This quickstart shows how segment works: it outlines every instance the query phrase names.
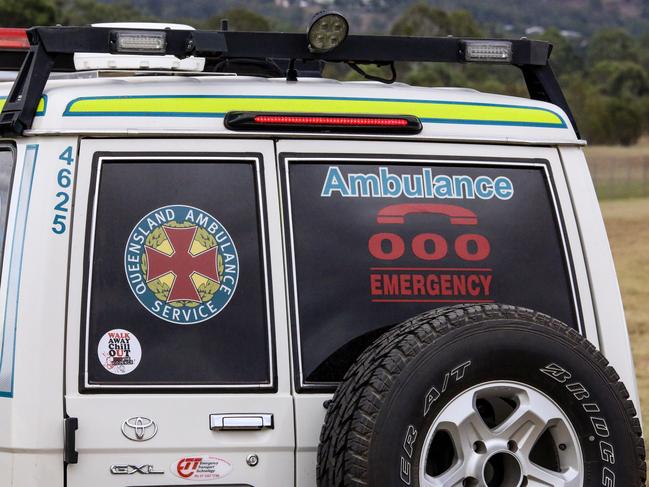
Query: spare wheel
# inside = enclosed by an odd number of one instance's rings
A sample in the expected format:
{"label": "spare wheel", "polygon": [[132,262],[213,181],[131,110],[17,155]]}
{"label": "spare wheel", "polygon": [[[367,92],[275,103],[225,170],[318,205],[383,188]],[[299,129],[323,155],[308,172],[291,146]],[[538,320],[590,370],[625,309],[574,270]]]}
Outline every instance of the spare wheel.
{"label": "spare wheel", "polygon": [[348,372],[328,408],[318,453],[318,486],[323,487],[402,487],[645,487],[646,471],[641,426],[627,391],[606,359],[582,336],[557,320],[530,310],[504,305],[465,305],[426,312],[390,330],[365,351]]}

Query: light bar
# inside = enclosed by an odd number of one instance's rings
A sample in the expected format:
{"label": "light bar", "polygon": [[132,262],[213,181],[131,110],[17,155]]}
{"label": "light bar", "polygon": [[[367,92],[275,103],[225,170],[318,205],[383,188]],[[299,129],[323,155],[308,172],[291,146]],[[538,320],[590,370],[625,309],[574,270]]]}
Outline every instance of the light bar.
{"label": "light bar", "polygon": [[421,132],[422,126],[418,118],[410,115],[401,116],[381,115],[368,115],[281,113],[229,112],[225,118],[225,126],[232,130],[269,131],[333,132],[384,133],[399,133],[414,134]]}
{"label": "light bar", "polygon": [[116,31],[111,33],[111,42],[112,52],[117,53],[131,53],[154,54],[165,54],[167,44],[166,39],[166,35],[164,32],[142,31]]}
{"label": "light bar", "polygon": [[512,43],[508,41],[470,41],[464,41],[464,50],[465,60],[468,62],[505,63],[511,63],[513,54]]}
{"label": "light bar", "polygon": [[29,49],[30,45],[25,29],[11,28],[0,28],[0,49]]}

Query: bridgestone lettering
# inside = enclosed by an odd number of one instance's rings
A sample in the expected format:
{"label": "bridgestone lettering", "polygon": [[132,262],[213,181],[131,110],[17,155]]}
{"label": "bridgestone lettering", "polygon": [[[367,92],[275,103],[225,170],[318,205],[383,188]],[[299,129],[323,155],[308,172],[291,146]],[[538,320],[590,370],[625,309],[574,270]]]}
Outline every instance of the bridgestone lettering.
{"label": "bridgestone lettering", "polygon": [[[594,442],[599,438],[599,447],[602,463],[614,466],[616,457],[614,447],[609,443],[601,439],[610,437],[610,431],[606,420],[601,417],[591,416],[590,420],[595,435],[591,437]],[[540,369],[540,372],[552,378],[559,383],[564,384],[573,377],[573,374],[556,363],[551,363]],[[570,383],[565,385],[566,389],[571,392],[577,401],[581,401],[590,397],[590,393],[586,389],[580,382]],[[615,487],[616,483],[616,478],[615,474],[608,466],[604,466],[602,472],[602,481],[601,485],[604,487]],[[596,403],[586,403],[581,406],[586,413],[598,413],[602,410]]]}

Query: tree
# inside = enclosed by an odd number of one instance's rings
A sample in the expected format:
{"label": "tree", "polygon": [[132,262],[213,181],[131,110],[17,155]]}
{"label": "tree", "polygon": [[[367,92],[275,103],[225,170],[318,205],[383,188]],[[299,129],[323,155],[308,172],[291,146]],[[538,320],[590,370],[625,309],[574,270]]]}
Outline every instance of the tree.
{"label": "tree", "polygon": [[449,35],[468,37],[479,37],[484,36],[484,31],[476,21],[470,12],[466,10],[458,10],[456,11],[452,11],[448,14],[449,18],[450,30]]}
{"label": "tree", "polygon": [[[423,3],[418,3],[407,9],[394,23],[390,33],[394,35],[417,36],[441,36],[450,35],[468,37],[479,37],[483,35],[482,31],[469,12],[461,10],[449,12],[429,6]],[[400,79],[405,79],[408,83],[426,86],[467,86],[467,78],[461,66],[431,66],[406,63],[399,63]]]}
{"label": "tree", "polygon": [[548,28],[544,34],[538,37],[540,40],[544,40],[551,43],[553,47],[551,55],[551,60],[553,68],[558,75],[576,71],[582,69],[583,65],[583,59],[576,51],[575,46],[569,40],[562,36],[558,29],[554,28]]}
{"label": "tree", "polygon": [[574,114],[583,137],[593,144],[615,144],[630,145],[636,143],[643,131],[643,107],[636,102],[632,103],[627,99],[607,96],[599,92],[597,87],[586,81],[579,75],[572,75],[565,85],[565,93]]}
{"label": "tree", "polygon": [[459,11],[447,12],[443,10],[431,7],[423,3],[418,3],[407,9],[397,20],[393,25],[390,33],[394,35],[417,36],[442,36],[449,35],[471,37],[479,37],[484,34],[469,12],[463,11]]}
{"label": "tree", "polygon": [[55,23],[56,12],[56,8],[52,0],[0,0],[0,23],[2,27],[29,27],[37,25],[51,25]]}
{"label": "tree", "polygon": [[625,145],[626,146],[635,144],[642,134],[643,124],[642,114],[639,109],[635,104],[631,104],[626,100],[619,98],[609,98],[606,102],[606,108],[607,116],[605,125],[607,125],[611,136],[607,141],[609,143]]}
{"label": "tree", "polygon": [[649,78],[646,71],[638,64],[627,61],[601,61],[592,68],[589,77],[602,93],[611,96],[631,99],[642,96],[649,93]]}
{"label": "tree", "polygon": [[[639,62],[645,70],[649,71],[649,31],[645,31],[639,36],[637,40],[639,47]],[[649,5],[647,5],[647,9],[649,9]]]}
{"label": "tree", "polygon": [[95,0],[58,0],[56,19],[56,23],[64,25],[85,25],[102,22],[122,22],[147,20],[143,14],[124,0],[108,4],[99,2]]}
{"label": "tree", "polygon": [[209,18],[205,23],[205,27],[209,29],[220,29],[222,19],[228,19],[229,23],[229,29],[237,31],[254,31],[259,32],[271,30],[271,25],[268,19],[261,15],[244,8],[232,8],[220,14],[215,15]]}
{"label": "tree", "polygon": [[618,28],[610,28],[608,29],[603,29],[594,34],[589,43],[587,54],[588,65],[593,66],[601,61],[628,61],[637,62],[639,58],[639,49],[636,41],[626,30]]}
{"label": "tree", "polygon": [[465,86],[469,83],[462,72],[450,66],[443,64],[424,64],[406,74],[404,78],[406,83],[418,86]]}

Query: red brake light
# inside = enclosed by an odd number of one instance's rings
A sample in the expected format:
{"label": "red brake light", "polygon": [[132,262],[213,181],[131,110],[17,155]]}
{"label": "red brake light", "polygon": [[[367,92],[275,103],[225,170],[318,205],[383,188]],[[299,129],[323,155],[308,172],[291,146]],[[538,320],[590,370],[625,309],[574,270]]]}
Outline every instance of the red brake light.
{"label": "red brake light", "polygon": [[419,133],[423,127],[417,117],[406,115],[401,116],[379,115],[307,114],[302,114],[239,112],[229,112],[225,118],[225,126],[232,130],[273,131],[330,132],[386,133],[403,133],[410,134]]}
{"label": "red brake light", "polygon": [[407,126],[409,122],[404,118],[378,118],[356,117],[336,117],[314,116],[279,116],[257,115],[254,119],[254,123],[267,124],[284,124],[307,125],[330,125],[353,126],[373,126],[377,127],[381,126],[386,127]]}
{"label": "red brake light", "polygon": [[30,45],[27,35],[26,29],[12,28],[0,28],[0,49],[29,49]]}

